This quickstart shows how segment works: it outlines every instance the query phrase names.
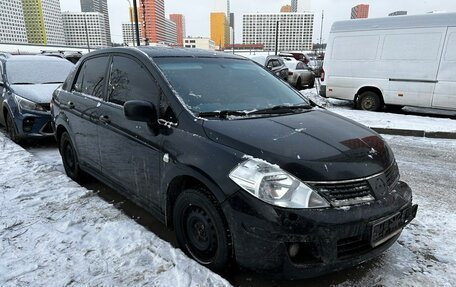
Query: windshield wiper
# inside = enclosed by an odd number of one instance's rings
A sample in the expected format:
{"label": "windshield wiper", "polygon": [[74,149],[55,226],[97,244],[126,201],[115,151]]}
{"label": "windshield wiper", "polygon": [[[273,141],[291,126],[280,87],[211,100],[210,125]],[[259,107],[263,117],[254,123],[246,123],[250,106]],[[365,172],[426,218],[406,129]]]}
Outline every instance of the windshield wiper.
{"label": "windshield wiper", "polygon": [[16,83],[11,84],[13,85],[33,85],[36,83],[24,82],[18,82]]}
{"label": "windshield wiper", "polygon": [[223,111],[204,112],[199,113],[198,116],[201,117],[214,117],[223,118],[225,119],[229,116],[245,116],[249,114],[247,112],[232,110],[221,110]]}
{"label": "windshield wiper", "polygon": [[45,82],[41,84],[61,84],[64,82],[56,81],[51,81],[49,82]]}
{"label": "windshield wiper", "polygon": [[309,104],[300,104],[298,105],[279,105],[268,108],[258,110],[248,113],[249,115],[268,114],[276,114],[287,113],[292,112],[297,110],[301,110],[306,109],[304,110],[309,110],[313,107]]}

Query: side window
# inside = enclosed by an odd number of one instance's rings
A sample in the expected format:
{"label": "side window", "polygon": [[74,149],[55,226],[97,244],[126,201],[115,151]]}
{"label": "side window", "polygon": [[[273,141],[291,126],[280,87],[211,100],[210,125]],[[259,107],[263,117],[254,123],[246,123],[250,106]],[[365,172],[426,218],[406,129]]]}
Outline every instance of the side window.
{"label": "side window", "polygon": [[273,67],[277,67],[281,66],[280,61],[276,60],[273,60]]}
{"label": "side window", "polygon": [[123,105],[126,101],[133,100],[139,100],[148,101],[154,103],[158,103],[158,98],[160,94],[160,90],[155,80],[144,66],[129,58],[120,56],[114,56],[112,63],[109,84],[109,88],[108,92],[109,96],[108,101],[116,104]]}
{"label": "side window", "polygon": [[302,70],[306,69],[306,65],[302,62],[298,62],[300,63],[297,63],[296,69],[298,70]]}
{"label": "side window", "polygon": [[74,85],[73,89],[78,92],[100,98],[103,98],[103,90],[105,85],[106,79],[106,70],[109,58],[110,57],[99,57],[87,60],[82,66],[80,70],[76,81]]}

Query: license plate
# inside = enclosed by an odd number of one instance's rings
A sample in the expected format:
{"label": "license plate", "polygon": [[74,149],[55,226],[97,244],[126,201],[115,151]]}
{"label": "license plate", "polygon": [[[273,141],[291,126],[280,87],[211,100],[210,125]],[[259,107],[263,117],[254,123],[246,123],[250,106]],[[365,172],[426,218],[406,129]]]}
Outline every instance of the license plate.
{"label": "license plate", "polygon": [[385,219],[372,223],[371,242],[371,246],[374,247],[378,246],[392,238],[396,235],[400,233],[405,226],[416,216],[417,210],[417,205],[414,205]]}

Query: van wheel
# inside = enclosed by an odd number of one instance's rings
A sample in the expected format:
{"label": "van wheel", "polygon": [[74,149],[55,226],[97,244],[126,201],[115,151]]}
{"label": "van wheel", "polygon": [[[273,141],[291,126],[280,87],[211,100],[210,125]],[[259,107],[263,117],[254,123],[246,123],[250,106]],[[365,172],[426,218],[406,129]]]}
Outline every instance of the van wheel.
{"label": "van wheel", "polygon": [[6,126],[6,131],[9,138],[14,142],[18,144],[20,143],[20,139],[17,134],[16,127],[13,118],[8,114],[10,113],[6,113],[6,120],[5,118]]}
{"label": "van wheel", "polygon": [[214,270],[219,271],[226,267],[231,258],[231,238],[220,208],[215,199],[210,197],[198,190],[189,189],[182,192],[177,199],[173,211],[173,223],[179,245],[184,252],[202,265]]}
{"label": "van wheel", "polygon": [[357,108],[361,110],[374,111],[378,111],[382,108],[382,103],[380,97],[374,92],[370,91],[366,91],[359,95],[357,99]]}
{"label": "van wheel", "polygon": [[76,181],[80,181],[84,178],[84,174],[79,165],[79,161],[73,144],[68,133],[64,132],[61,136],[60,141],[60,145],[59,147],[62,158],[63,165],[66,173],[70,178]]}

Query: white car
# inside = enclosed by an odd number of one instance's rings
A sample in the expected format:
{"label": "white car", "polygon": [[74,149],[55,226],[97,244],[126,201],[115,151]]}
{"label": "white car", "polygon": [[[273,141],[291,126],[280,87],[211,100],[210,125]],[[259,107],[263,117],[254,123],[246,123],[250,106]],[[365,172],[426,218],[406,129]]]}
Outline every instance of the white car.
{"label": "white car", "polygon": [[283,58],[287,67],[289,71],[288,76],[288,83],[299,90],[305,88],[303,87],[309,88],[313,88],[315,81],[315,75],[311,68],[306,65],[303,62],[288,58]]}

